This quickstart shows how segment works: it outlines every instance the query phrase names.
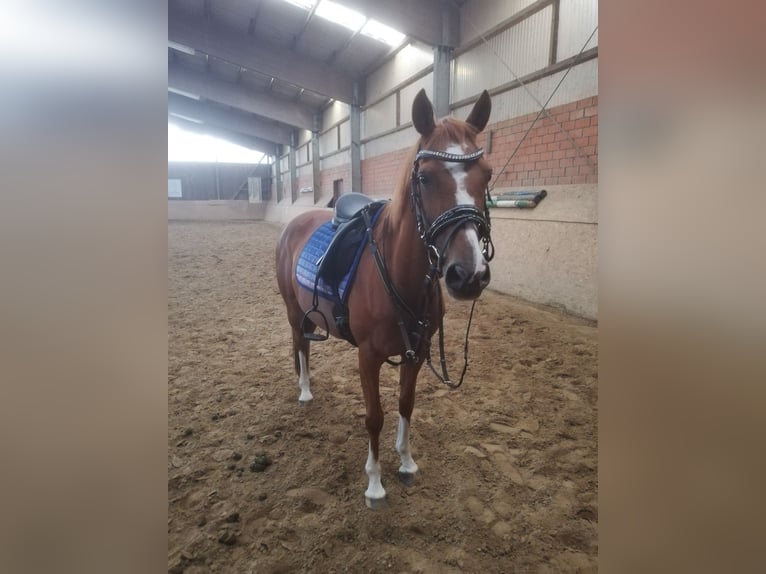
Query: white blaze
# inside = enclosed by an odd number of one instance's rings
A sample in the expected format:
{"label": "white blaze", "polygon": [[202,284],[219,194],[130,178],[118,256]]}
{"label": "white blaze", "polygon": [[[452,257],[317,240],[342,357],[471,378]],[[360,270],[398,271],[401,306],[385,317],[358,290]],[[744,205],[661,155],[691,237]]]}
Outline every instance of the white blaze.
{"label": "white blaze", "polygon": [[[467,175],[464,164],[460,162],[444,162],[446,167],[453,177],[456,184],[456,189],[455,193],[456,205],[465,205],[476,206],[474,200],[467,191],[465,183],[465,179]],[[473,250],[474,274],[484,273],[486,267],[486,263],[484,259],[481,244],[476,230],[473,226],[464,228],[465,235]],[[461,155],[465,153],[461,146],[452,143],[445,151],[452,154]]]}

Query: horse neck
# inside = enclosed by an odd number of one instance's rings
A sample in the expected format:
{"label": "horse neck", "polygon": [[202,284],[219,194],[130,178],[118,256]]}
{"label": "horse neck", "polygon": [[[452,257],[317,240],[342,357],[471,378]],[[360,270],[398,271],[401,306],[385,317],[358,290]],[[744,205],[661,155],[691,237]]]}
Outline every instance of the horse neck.
{"label": "horse neck", "polygon": [[[411,199],[408,191],[403,185],[394,195],[390,204],[382,215],[381,229],[385,230],[385,237],[381,237],[380,241],[388,270],[392,280],[405,298],[415,300],[419,299],[422,292],[424,278],[428,271],[429,266],[424,244],[419,235],[415,218],[411,205]],[[411,297],[406,296],[411,293]]]}

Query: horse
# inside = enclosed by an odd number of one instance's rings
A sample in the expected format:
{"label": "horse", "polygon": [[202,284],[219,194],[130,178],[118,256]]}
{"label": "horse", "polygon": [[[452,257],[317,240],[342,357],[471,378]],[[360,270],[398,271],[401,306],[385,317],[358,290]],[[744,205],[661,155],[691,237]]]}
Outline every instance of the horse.
{"label": "horse", "polygon": [[488,123],[492,100],[485,89],[464,122],[450,116],[436,121],[432,104],[422,89],[412,103],[412,123],[419,135],[400,181],[390,201],[384,204],[374,225],[366,214],[367,243],[359,258],[356,274],[347,299],[349,338],[331,321],[319,321],[316,313],[333,318],[332,302],[318,299],[295,279],[298,257],[313,232],[333,216],[331,210],[317,209],[302,213],[291,220],[282,233],[276,248],[277,280],[292,331],[292,344],[301,406],[313,400],[310,384],[309,358],[310,340],[322,340],[314,333],[318,324],[334,337],[350,339],[358,348],[358,365],[366,411],[365,424],[369,436],[368,453],[365,468],[369,483],[364,495],[367,507],[374,509],[385,506],[386,492],[381,481],[382,472],[379,460],[379,438],[384,418],[379,392],[380,367],[392,357],[400,357],[399,419],[395,447],[400,457],[399,478],[406,485],[413,484],[419,469],[412,456],[409,437],[417,376],[429,351],[430,340],[441,324],[444,313],[440,277],[449,295],[458,300],[476,300],[490,282],[489,261],[494,253],[491,241],[487,199],[492,170],[475,140]]}

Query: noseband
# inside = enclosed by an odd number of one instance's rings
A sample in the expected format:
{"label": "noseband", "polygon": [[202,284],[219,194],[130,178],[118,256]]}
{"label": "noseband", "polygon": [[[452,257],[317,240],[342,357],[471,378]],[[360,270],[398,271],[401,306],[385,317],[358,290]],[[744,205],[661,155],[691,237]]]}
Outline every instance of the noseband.
{"label": "noseband", "polygon": [[483,156],[483,148],[479,148],[470,154],[453,154],[441,151],[429,150],[419,150],[416,155],[411,174],[411,196],[418,232],[425,245],[430,263],[438,276],[442,275],[442,257],[436,245],[436,239],[444,230],[452,228],[442,250],[446,252],[452,239],[458,230],[469,224],[474,224],[479,237],[483,244],[482,255],[488,263],[494,256],[494,246],[492,242],[489,210],[488,206],[489,194],[489,188],[485,187],[484,213],[472,205],[457,205],[445,211],[432,222],[427,224],[422,202],[422,198],[419,166],[421,159],[434,159],[446,162],[457,163],[467,163],[478,159]]}

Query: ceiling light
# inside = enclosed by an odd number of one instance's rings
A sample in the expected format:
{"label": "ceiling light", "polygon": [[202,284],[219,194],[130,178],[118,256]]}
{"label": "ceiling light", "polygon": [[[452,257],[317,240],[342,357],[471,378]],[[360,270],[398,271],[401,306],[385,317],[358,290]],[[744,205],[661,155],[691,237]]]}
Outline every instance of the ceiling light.
{"label": "ceiling light", "polygon": [[173,112],[169,112],[169,115],[173,116],[177,118],[191,122],[197,124],[202,124],[205,122],[204,121],[194,118]]}
{"label": "ceiling light", "polygon": [[393,47],[399,46],[405,38],[405,35],[398,31],[375,20],[370,19],[361,30],[362,34],[383,42]]}
{"label": "ceiling light", "polygon": [[343,26],[355,32],[361,28],[367,18],[360,13],[341,5],[328,0],[321,0],[316,10],[315,14],[321,17]]}
{"label": "ceiling light", "polygon": [[168,91],[185,97],[199,101],[201,96],[183,90],[168,86]]}
{"label": "ceiling light", "polygon": [[168,40],[168,45],[169,47],[181,52],[191,55],[196,55],[196,52],[194,48],[181,44]]}

